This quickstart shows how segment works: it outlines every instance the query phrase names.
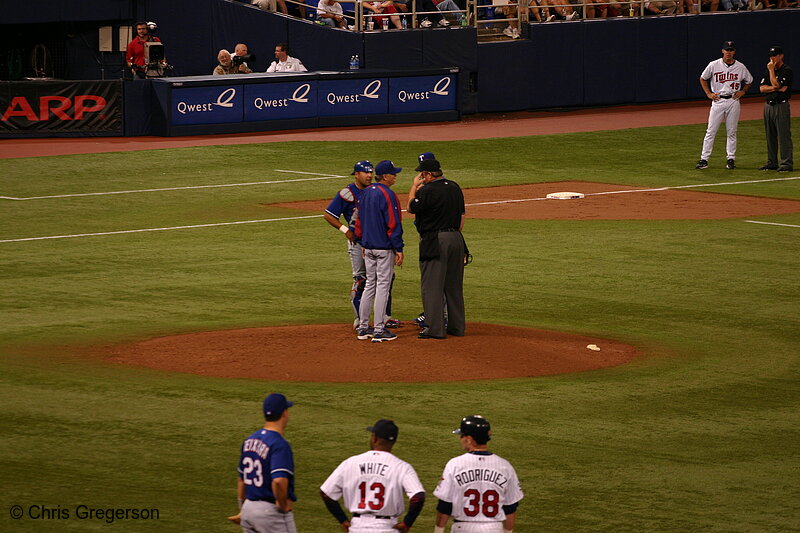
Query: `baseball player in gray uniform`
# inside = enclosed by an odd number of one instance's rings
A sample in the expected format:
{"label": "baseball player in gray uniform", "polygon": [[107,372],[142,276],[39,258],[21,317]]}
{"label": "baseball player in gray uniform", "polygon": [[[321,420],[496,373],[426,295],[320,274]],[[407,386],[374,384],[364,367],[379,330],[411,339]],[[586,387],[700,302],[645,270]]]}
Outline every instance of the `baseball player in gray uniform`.
{"label": "baseball player in gray uniform", "polygon": [[455,520],[450,532],[469,533],[511,533],[514,529],[518,504],[523,495],[517,475],[512,465],[506,460],[490,452],[487,445],[491,434],[489,421],[478,415],[463,417],[459,428],[452,432],[460,436],[461,447],[466,453],[450,460],[446,465],[440,481],[434,493],[438,500],[434,533],[443,533],[450,517]]}
{"label": "baseball player in gray uniform", "polygon": [[722,49],[722,58],[713,61],[708,64],[700,76],[700,83],[706,95],[712,102],[710,111],[700,159],[696,165],[695,169],[703,169],[708,168],[708,160],[711,155],[716,134],[722,122],[726,122],[727,140],[726,144],[727,156],[726,169],[735,170],[735,157],[737,145],[737,131],[740,112],[740,104],[739,99],[746,93],[753,81],[752,76],[744,64],[735,60],[736,47],[734,41],[724,41]]}
{"label": "baseball player in gray uniform", "polygon": [[[321,496],[327,508],[340,524],[343,530],[352,533],[386,533],[407,532],[416,519],[424,504],[425,492],[413,467],[392,454],[392,448],[396,442],[399,430],[393,420],[381,419],[367,429],[370,433],[370,451],[348,458],[339,465],[321,486]],[[349,520],[338,502],[341,497],[353,517]],[[398,522],[398,518],[405,509],[404,494],[409,497],[409,508],[402,520]]]}

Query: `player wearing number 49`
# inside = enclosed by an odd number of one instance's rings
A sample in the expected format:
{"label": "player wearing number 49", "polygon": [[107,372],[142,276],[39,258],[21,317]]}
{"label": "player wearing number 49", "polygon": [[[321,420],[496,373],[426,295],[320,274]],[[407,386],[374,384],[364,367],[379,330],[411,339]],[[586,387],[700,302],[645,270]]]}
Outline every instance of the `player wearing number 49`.
{"label": "player wearing number 49", "polygon": [[[370,451],[348,458],[337,467],[320,488],[321,496],[327,508],[340,524],[343,531],[354,533],[386,533],[407,532],[416,519],[424,504],[425,493],[416,473],[411,465],[393,455],[391,451],[396,442],[399,430],[393,420],[381,419],[367,429],[370,433]],[[404,512],[404,492],[409,498],[409,510],[399,523],[397,518]],[[353,518],[349,520],[338,502],[341,497]]]}
{"label": "player wearing number 49", "polygon": [[283,436],[289,418],[288,409],[293,405],[283,394],[273,393],[266,397],[263,403],[263,410],[266,421],[263,428],[250,435],[242,445],[237,488],[237,494],[240,505],[240,514],[228,518],[234,522],[239,523],[244,533],[296,533],[292,507],[296,497],[294,491],[294,466],[292,449]]}
{"label": "player wearing number 49", "polygon": [[460,436],[460,445],[467,453],[452,459],[446,464],[442,477],[434,493],[438,501],[434,533],[442,533],[451,515],[455,521],[450,532],[469,533],[508,533],[512,531],[516,520],[517,507],[523,495],[517,475],[512,465],[506,460],[490,452],[487,445],[491,434],[489,421],[478,415],[463,417],[459,428],[452,432]]}
{"label": "player wearing number 49", "polygon": [[700,83],[706,95],[712,102],[710,111],[700,159],[695,168],[704,169],[708,167],[708,161],[711,155],[716,134],[722,122],[726,122],[727,140],[726,144],[727,156],[726,169],[734,170],[737,144],[737,131],[740,114],[740,98],[745,95],[753,80],[752,76],[744,64],[735,60],[736,47],[734,41],[724,41],[722,49],[722,58],[710,62],[700,76]]}

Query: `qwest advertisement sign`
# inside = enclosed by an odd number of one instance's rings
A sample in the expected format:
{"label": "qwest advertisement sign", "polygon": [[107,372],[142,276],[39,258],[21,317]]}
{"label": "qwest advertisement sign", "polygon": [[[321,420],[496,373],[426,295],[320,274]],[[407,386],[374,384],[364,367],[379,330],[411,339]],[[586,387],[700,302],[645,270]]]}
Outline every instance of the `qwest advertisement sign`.
{"label": "qwest advertisement sign", "polygon": [[427,76],[391,78],[389,85],[389,113],[405,113],[452,110],[456,108],[456,77],[452,74],[442,76]]}
{"label": "qwest advertisement sign", "polygon": [[317,116],[317,90],[318,82],[314,81],[302,82],[273,83],[265,84],[253,84],[244,86],[244,121],[260,121],[280,119],[289,119],[308,118]]}
{"label": "qwest advertisement sign", "polygon": [[241,122],[243,118],[243,85],[229,86],[200,87],[192,88],[177,88],[172,91],[172,109],[171,116],[172,124],[181,125],[230,123]]}
{"label": "qwest advertisement sign", "polygon": [[0,134],[48,133],[103,134],[122,134],[122,99],[121,80],[113,81],[82,81],[66,82],[52,81],[8,82],[0,83]]}
{"label": "qwest advertisement sign", "polygon": [[384,114],[388,112],[388,99],[389,87],[388,78],[367,78],[354,80],[341,79],[337,80],[319,80],[317,95],[319,116],[330,116]]}

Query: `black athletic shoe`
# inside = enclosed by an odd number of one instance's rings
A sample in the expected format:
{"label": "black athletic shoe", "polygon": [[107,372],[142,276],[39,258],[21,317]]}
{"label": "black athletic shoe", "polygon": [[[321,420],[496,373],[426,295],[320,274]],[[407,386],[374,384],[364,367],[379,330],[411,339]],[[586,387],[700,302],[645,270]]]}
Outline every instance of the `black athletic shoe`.
{"label": "black athletic shoe", "polygon": [[761,167],[758,169],[762,171],[777,170],[777,167],[771,166],[768,164],[766,164]]}
{"label": "black athletic shoe", "polygon": [[728,159],[726,164],[726,168],[730,170],[732,170],[736,168],[735,161],[734,159]]}
{"label": "black athletic shoe", "polygon": [[793,168],[791,167],[780,167],[776,170],[779,172],[789,172],[793,171]]}
{"label": "black athletic shoe", "polygon": [[696,165],[695,168],[698,169],[704,169],[708,168],[708,164],[707,160],[703,159],[700,159]]}

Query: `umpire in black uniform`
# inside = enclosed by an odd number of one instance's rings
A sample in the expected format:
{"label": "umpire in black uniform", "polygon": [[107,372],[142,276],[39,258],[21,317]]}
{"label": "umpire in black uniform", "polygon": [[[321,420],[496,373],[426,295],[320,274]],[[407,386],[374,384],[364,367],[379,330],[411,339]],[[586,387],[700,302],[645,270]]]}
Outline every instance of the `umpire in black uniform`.
{"label": "umpire in black uniform", "polygon": [[[791,114],[789,102],[793,78],[793,70],[783,62],[784,56],[782,48],[774,45],[769,52],[770,60],[767,66],[767,70],[760,84],[760,91],[766,98],[764,109],[764,119],[766,134],[768,157],[768,162],[759,170],[793,171],[793,148],[791,134]],[[779,162],[778,158],[778,151],[779,147],[781,158]]]}
{"label": "umpire in black uniform", "polygon": [[[421,173],[415,177],[409,192],[408,211],[416,216],[416,228],[420,235],[420,246],[421,291],[425,318],[428,325],[418,336],[422,339],[444,339],[448,335],[463,336],[465,332],[465,316],[463,292],[463,281],[466,247],[461,231],[464,223],[465,207],[463,194],[457,183],[444,177],[440,163],[434,159],[422,160],[416,170]],[[448,319],[445,325],[445,304],[447,308]]]}

